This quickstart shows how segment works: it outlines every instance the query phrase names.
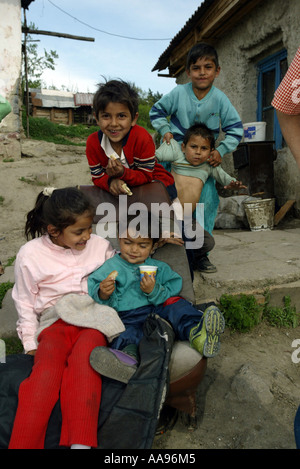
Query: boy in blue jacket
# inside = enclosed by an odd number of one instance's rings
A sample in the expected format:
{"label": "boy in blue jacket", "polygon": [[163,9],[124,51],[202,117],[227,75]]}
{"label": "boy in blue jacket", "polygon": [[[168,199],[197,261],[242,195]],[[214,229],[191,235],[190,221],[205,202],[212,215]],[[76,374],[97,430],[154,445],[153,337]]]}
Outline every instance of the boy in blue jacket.
{"label": "boy in blue jacket", "polygon": [[[128,223],[123,233],[119,233],[120,253],[108,260],[88,277],[88,291],[91,297],[98,303],[108,305],[117,310],[126,330],[112,342],[111,348],[126,351],[126,346],[138,345],[143,335],[142,328],[146,318],[151,312],[157,314],[171,324],[178,339],[183,340],[189,340],[192,347],[196,349],[202,356],[213,357],[218,353],[220,347],[219,336],[224,330],[225,324],[223,316],[216,306],[209,306],[204,313],[198,310],[189,302],[178,296],[182,287],[182,277],[171,269],[169,265],[161,261],[149,258],[159,239],[151,239],[152,220],[147,218],[141,220],[139,230],[132,226],[133,220]],[[157,266],[156,276],[146,274],[140,279],[139,269],[141,265]],[[101,356],[98,361],[101,367]],[[103,373],[103,369],[97,370]],[[95,350],[104,349],[99,347]]]}
{"label": "boy in blue jacket", "polygon": [[[217,51],[211,46],[204,43],[199,43],[192,47],[187,56],[186,72],[191,81],[182,85],[178,85],[170,92],[157,101],[150,111],[150,118],[152,125],[161,135],[168,144],[173,137],[177,142],[182,143],[184,135],[190,126],[199,122],[203,123],[209,128],[213,130],[216,140],[219,134],[220,124],[225,137],[212,152],[208,161],[214,167],[220,164],[224,155],[235,150],[243,135],[243,128],[240,116],[226,95],[213,85],[215,79],[220,74]],[[214,179],[210,177],[205,184],[201,195],[200,202],[205,204],[204,220],[205,224],[204,229],[211,234],[213,229],[219,201]]]}

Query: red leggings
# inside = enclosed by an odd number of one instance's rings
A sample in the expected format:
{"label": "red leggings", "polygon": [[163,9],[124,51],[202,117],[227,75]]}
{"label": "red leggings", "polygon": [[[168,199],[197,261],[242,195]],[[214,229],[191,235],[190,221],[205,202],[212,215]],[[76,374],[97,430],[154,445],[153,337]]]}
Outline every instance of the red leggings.
{"label": "red leggings", "polygon": [[89,363],[89,356],[94,347],[107,345],[105,337],[100,331],[70,325],[59,319],[52,325],[42,331],[38,338],[39,344],[34,360],[34,365],[30,376],[20,384],[18,407],[9,446],[10,449],[43,449],[45,437],[49,419],[54,406],[60,397],[62,416],[62,426],[60,440],[60,445],[69,447],[73,444],[79,444],[97,447],[97,427],[101,396],[102,381],[100,375],[92,369]]}

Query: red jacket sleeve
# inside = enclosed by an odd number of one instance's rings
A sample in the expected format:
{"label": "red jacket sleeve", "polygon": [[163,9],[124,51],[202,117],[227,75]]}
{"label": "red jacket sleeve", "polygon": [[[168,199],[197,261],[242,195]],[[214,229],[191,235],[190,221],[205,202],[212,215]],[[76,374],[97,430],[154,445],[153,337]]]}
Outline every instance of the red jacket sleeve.
{"label": "red jacket sleeve", "polygon": [[86,154],[90,169],[93,183],[97,186],[109,192],[108,178],[109,179],[105,171],[105,167],[107,166],[108,160],[106,155],[99,142],[98,132],[94,132],[87,138],[86,147]]}
{"label": "red jacket sleeve", "polygon": [[129,166],[129,168],[125,168],[124,173],[121,179],[125,181],[130,186],[137,186],[151,182],[153,178],[153,172],[155,164],[155,145],[151,136],[145,129],[135,124],[128,135],[127,141],[123,147],[123,151]]}

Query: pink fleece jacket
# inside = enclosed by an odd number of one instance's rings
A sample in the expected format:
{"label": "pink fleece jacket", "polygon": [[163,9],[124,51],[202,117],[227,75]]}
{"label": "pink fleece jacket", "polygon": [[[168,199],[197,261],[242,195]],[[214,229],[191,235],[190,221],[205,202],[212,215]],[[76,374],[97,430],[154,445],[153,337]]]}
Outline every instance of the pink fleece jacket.
{"label": "pink fleece jacket", "polygon": [[115,251],[108,241],[96,235],[92,234],[84,250],[78,251],[64,248],[53,244],[48,235],[31,240],[22,247],[18,253],[15,265],[15,283],[12,294],[18,314],[17,329],[18,335],[22,342],[25,352],[37,348],[36,335],[39,324],[39,319],[44,310],[52,306],[64,295],[69,293],[88,294],[87,279],[88,275],[102,265],[106,260],[114,255]]}

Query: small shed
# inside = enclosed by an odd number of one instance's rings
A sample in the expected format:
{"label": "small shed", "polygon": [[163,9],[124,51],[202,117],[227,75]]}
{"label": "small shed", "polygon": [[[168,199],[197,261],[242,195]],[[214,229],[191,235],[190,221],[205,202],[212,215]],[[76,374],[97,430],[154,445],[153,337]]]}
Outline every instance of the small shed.
{"label": "small shed", "polygon": [[52,122],[60,124],[69,125],[74,124],[74,109],[75,111],[74,95],[72,92],[68,92],[55,90],[35,89],[30,89],[30,97],[31,113],[33,117],[39,117],[46,118]]}
{"label": "small shed", "polygon": [[74,94],[74,102],[75,106],[74,117],[74,123],[80,123],[88,125],[93,125],[97,123],[93,115],[93,103],[94,93],[81,93],[77,92],[79,93]]}

